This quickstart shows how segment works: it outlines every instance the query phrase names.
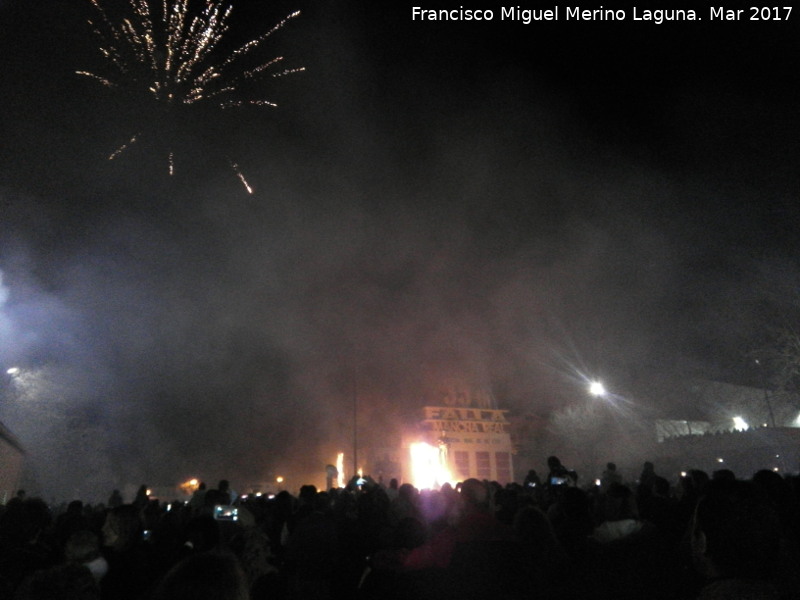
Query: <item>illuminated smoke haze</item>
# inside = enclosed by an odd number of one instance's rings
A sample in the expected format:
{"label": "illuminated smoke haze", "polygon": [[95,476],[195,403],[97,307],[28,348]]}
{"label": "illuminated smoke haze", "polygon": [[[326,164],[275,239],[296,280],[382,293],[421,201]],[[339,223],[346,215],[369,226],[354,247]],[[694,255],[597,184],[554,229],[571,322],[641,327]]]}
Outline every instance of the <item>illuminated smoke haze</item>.
{"label": "illuminated smoke haze", "polygon": [[[610,386],[647,398],[648,381],[671,374],[744,375],[738,367],[744,353],[763,341],[764,322],[775,322],[774,283],[797,275],[791,224],[797,219],[796,126],[791,83],[776,77],[783,63],[756,75],[756,64],[733,66],[721,49],[697,66],[693,52],[706,47],[698,33],[681,52],[662,29],[642,56],[596,31],[582,43],[578,31],[533,40],[530,30],[473,41],[474,29],[452,27],[417,29],[402,10],[382,12],[354,2],[328,9],[288,5],[243,8],[237,23],[246,39],[248,18],[271,22],[298,8],[304,16],[281,33],[280,49],[308,68],[302,77],[280,82],[280,111],[248,114],[245,125],[227,116],[210,137],[205,128],[185,130],[188,167],[171,179],[163,171],[163,158],[133,147],[125,160],[106,162],[107,149],[130,130],[131,107],[117,105],[74,76],[75,65],[92,61],[92,40],[75,33],[85,12],[72,6],[58,18],[22,2],[4,2],[3,62],[8,93],[4,95],[0,244],[0,358],[36,374],[39,387],[23,390],[4,380],[1,419],[17,433],[35,460],[35,477],[45,496],[105,499],[112,488],[145,483],[168,486],[194,475],[213,483],[225,476],[240,488],[285,473],[318,477],[352,441],[353,397],[359,400],[359,433],[365,444],[395,438],[401,424],[452,378],[491,388],[501,407],[545,415],[586,398],[578,373],[602,375]],[[256,193],[247,196],[218,157],[233,149]],[[609,45],[601,58],[586,54],[600,40]],[[774,52],[797,49],[780,34]],[[634,33],[629,43],[644,44],[645,32]],[[733,32],[719,42],[730,52]],[[561,39],[572,51],[551,46]],[[742,84],[740,68],[753,80]]]}

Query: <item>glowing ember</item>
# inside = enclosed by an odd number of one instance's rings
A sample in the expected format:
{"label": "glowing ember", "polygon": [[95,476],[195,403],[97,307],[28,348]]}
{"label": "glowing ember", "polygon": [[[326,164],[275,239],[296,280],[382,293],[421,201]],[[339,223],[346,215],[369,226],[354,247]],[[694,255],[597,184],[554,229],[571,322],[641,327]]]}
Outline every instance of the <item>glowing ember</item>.
{"label": "glowing ember", "polygon": [[189,480],[180,484],[179,487],[184,494],[189,495],[193,494],[197,490],[199,486],[199,482],[197,478],[193,478]]}
{"label": "glowing ember", "polygon": [[425,443],[412,443],[410,447],[411,467],[411,484],[420,489],[435,489],[440,487],[445,483],[455,483],[447,464],[447,455],[445,447],[435,447]]}

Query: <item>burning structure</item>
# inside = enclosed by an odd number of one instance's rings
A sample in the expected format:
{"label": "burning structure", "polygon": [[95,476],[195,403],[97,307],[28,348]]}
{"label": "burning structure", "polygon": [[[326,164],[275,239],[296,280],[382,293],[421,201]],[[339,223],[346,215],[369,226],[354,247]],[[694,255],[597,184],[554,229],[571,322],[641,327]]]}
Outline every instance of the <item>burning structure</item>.
{"label": "burning structure", "polygon": [[481,388],[452,384],[443,388],[411,417],[399,439],[394,440],[396,445],[358,449],[364,460],[362,471],[386,482],[393,477],[422,489],[436,487],[448,482],[452,484],[470,478],[492,480],[504,484],[514,481],[512,442],[507,411],[497,407],[491,394]]}
{"label": "burning structure", "polygon": [[439,447],[442,458],[441,463],[447,466],[455,478],[460,481],[472,477],[480,479],[494,480],[504,484],[513,480],[512,447],[506,411],[482,404],[474,405],[468,403],[464,405],[429,406],[423,407],[424,415],[423,426],[430,442]]}

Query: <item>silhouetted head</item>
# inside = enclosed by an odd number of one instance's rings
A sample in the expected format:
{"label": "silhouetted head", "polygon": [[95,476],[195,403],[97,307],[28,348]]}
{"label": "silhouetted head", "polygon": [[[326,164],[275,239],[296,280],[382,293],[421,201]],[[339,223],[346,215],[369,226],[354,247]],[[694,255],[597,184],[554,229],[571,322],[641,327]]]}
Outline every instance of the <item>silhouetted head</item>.
{"label": "silhouetted head", "polygon": [[669,481],[665,478],[660,476],[655,476],[653,480],[652,487],[652,492],[659,496],[665,497],[669,497],[670,493],[670,485]]}
{"label": "silhouetted head", "polygon": [[713,471],[712,476],[712,480],[722,480],[733,481],[736,479],[735,475],[733,471],[729,469],[721,469]]}
{"label": "silhouetted head", "polygon": [[46,529],[52,524],[52,515],[46,503],[41,498],[25,498],[15,497],[8,502],[0,519],[0,538],[13,541],[14,544],[23,544],[34,540]]}
{"label": "silhouetted head", "polygon": [[463,482],[461,488],[461,497],[465,508],[477,510],[487,510],[489,506],[489,491],[486,485],[481,481],[471,477]]}
{"label": "silhouetted head", "polygon": [[301,503],[309,505],[314,505],[317,495],[317,488],[313,485],[308,484],[301,486],[298,497],[298,499]]}
{"label": "silhouetted head", "polygon": [[679,486],[681,498],[685,501],[693,503],[704,494],[710,480],[708,474],[702,470],[692,469],[679,480]]}
{"label": "silhouetted head", "polygon": [[692,548],[695,564],[700,572],[709,577],[731,577],[755,579],[766,579],[774,572],[780,545],[780,529],[777,513],[762,490],[750,482],[718,480],[710,482],[704,495],[697,504],[692,527]]}
{"label": "silhouetted head", "polygon": [[403,499],[410,501],[417,497],[417,491],[415,487],[409,483],[403,483],[398,489],[399,497]]}
{"label": "silhouetted head", "polygon": [[107,514],[102,530],[104,545],[119,551],[132,547],[141,539],[142,527],[139,510],[137,506],[130,504],[126,504],[111,509]]}

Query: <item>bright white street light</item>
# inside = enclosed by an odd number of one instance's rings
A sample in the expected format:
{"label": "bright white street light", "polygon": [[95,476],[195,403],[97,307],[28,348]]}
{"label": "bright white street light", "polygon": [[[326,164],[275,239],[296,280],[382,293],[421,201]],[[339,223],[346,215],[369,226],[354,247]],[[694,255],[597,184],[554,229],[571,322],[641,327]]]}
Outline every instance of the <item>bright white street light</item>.
{"label": "bright white street light", "polygon": [[594,396],[598,397],[603,396],[607,393],[602,383],[598,381],[592,381],[589,386],[589,393]]}
{"label": "bright white street light", "polygon": [[734,425],[734,429],[738,431],[743,431],[749,429],[749,425],[743,418],[739,416],[735,416],[733,419]]}

